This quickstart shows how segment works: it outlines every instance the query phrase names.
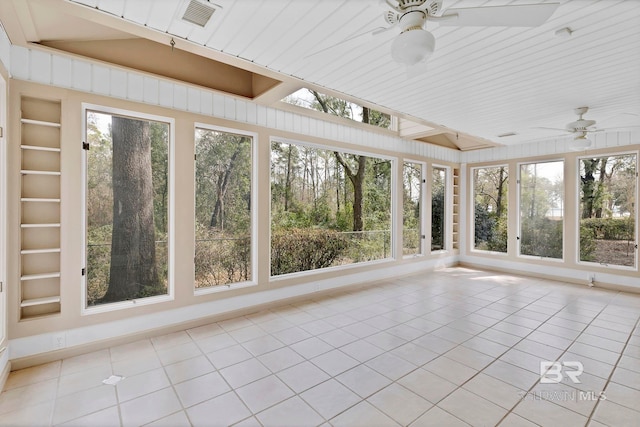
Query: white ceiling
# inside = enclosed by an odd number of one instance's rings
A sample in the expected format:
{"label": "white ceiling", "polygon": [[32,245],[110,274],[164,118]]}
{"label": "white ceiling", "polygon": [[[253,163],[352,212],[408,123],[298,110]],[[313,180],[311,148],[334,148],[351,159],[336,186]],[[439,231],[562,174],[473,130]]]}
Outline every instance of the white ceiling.
{"label": "white ceiling", "polygon": [[[640,125],[640,0],[550,0],[561,4],[549,20],[538,28],[472,27],[442,27],[430,21],[426,28],[436,36],[436,49],[424,73],[408,79],[406,69],[390,60],[390,46],[393,35],[359,38],[357,43],[347,43],[313,56],[308,55],[361,33],[386,25],[381,14],[389,8],[380,0],[211,0],[223,7],[204,30],[179,19],[188,0],[72,0],[92,8],[95,15],[106,13],[162,33],[166,33],[267,68],[396,111],[502,144],[511,144],[538,140],[558,135],[556,131],[534,129],[539,126],[562,128],[567,123],[576,119],[572,109],[582,106],[591,108],[584,118],[596,120],[599,128]],[[537,3],[546,2],[533,0],[444,0],[444,8]],[[554,32],[568,26],[573,32],[569,38],[558,38]],[[497,135],[516,131],[516,136],[501,138]]]}

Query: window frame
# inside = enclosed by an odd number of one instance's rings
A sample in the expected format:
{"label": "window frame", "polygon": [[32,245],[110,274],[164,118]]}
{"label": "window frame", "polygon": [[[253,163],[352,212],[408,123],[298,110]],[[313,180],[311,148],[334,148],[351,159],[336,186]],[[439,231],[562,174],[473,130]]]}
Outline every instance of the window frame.
{"label": "window frame", "polygon": [[[426,162],[409,158],[402,158],[402,174],[403,178],[402,187],[402,199],[404,196],[404,163],[411,163],[420,165],[421,169],[420,188],[420,210],[419,214],[420,234],[420,253],[416,254],[406,254],[408,255],[401,254],[403,259],[408,259],[420,257],[425,257],[426,241],[426,234],[427,226],[425,202],[427,198],[426,190],[427,163]],[[399,213],[402,219],[402,231],[403,251],[404,249],[404,205],[402,202],[402,212]]]}
{"label": "window frame", "polygon": [[[563,157],[559,158],[546,159],[535,161],[525,161],[516,163],[517,171],[517,178],[516,185],[517,187],[516,196],[517,207],[516,212],[516,254],[518,258],[562,263],[566,262],[566,240],[567,234],[566,213],[566,193],[567,159]],[[521,252],[521,228],[522,224],[521,217],[521,198],[522,194],[521,185],[521,166],[528,165],[546,163],[553,163],[555,162],[562,162],[563,166],[563,213],[562,236],[562,258],[557,258],[545,257],[523,254]]]}
{"label": "window frame", "polygon": [[[638,271],[639,268],[638,263],[639,259],[638,252],[638,240],[639,236],[638,225],[638,221],[640,217],[638,211],[638,203],[640,192],[640,183],[638,167],[640,163],[640,151],[636,150],[634,151],[610,152],[590,156],[588,155],[580,155],[576,157],[576,192],[575,196],[576,216],[575,226],[576,238],[575,259],[577,265],[582,266],[595,267],[623,271]],[[619,265],[613,265],[590,261],[582,261],[580,258],[580,216],[580,179],[581,161],[587,158],[620,157],[627,155],[635,155],[636,181],[635,195],[634,236],[635,241],[634,254],[634,267]]]}
{"label": "window frame", "polygon": [[[429,181],[429,209],[430,215],[428,221],[428,246],[431,254],[441,254],[450,252],[453,245],[453,234],[448,234],[450,230],[453,230],[453,201],[452,168],[451,166],[432,163],[430,168],[431,174],[427,169],[427,174]],[[432,207],[433,199],[433,174],[436,168],[445,170],[444,188],[444,199],[445,215],[443,235],[443,249],[432,250],[433,228],[433,211]]]}
{"label": "window frame", "polygon": [[269,147],[274,142],[303,146],[323,150],[338,151],[343,153],[366,156],[391,161],[390,210],[390,256],[382,259],[367,261],[312,270],[307,270],[283,274],[275,276],[271,274],[271,266],[272,211],[271,200],[272,202],[271,189],[271,148],[269,148],[269,161],[268,167],[269,173],[269,228],[268,238],[269,256],[268,260],[269,268],[269,282],[275,282],[295,278],[311,276],[316,274],[328,272],[345,271],[350,269],[373,265],[395,262],[398,258],[396,249],[397,237],[395,231],[395,222],[397,219],[398,206],[396,184],[398,169],[399,158],[396,156],[392,156],[340,147],[288,138],[275,136],[269,136]]}
{"label": "window frame", "polygon": [[[251,182],[250,186],[251,190],[251,207],[250,218],[251,230],[250,234],[251,242],[250,246],[251,250],[250,261],[251,259],[251,280],[202,288],[196,288],[194,279],[193,290],[193,295],[198,296],[227,291],[228,290],[249,287],[258,285],[258,264],[257,260],[258,246],[258,237],[257,233],[258,225],[258,219],[257,215],[258,207],[258,170],[257,166],[258,150],[258,133],[201,122],[195,122],[193,130],[193,144],[195,154],[195,146],[196,130],[200,129],[233,134],[251,138]],[[193,208],[194,228],[194,247],[194,261],[195,259],[195,215],[196,201],[195,194],[196,190],[195,181],[196,177],[195,158],[194,156],[193,180],[194,202]],[[194,263],[194,273],[195,271],[195,261]]]}
{"label": "window frame", "polygon": [[[83,102],[81,106],[82,118],[81,122],[83,139],[87,134],[87,113],[93,112],[166,123],[169,127],[167,152],[168,156],[168,181],[169,185],[167,201],[168,211],[168,226],[167,241],[168,255],[167,290],[166,294],[130,300],[108,303],[92,306],[87,306],[87,280],[88,276],[85,272],[81,281],[82,287],[80,294],[81,316],[109,312],[124,309],[155,304],[175,300],[175,294],[175,184],[175,118],[103,105]],[[81,264],[86,272],[88,251],[87,244],[88,221],[87,217],[88,181],[88,154],[86,150],[82,150],[82,195],[81,200],[83,213],[81,225],[82,229],[82,237]]]}
{"label": "window frame", "polygon": [[507,192],[511,178],[508,163],[502,163],[500,164],[496,164],[481,166],[471,166],[469,170],[470,172],[470,189],[468,209],[470,221],[469,234],[469,248],[470,252],[474,252],[480,254],[486,254],[498,256],[508,256],[510,246],[509,242],[511,234],[509,224],[509,216],[511,210],[507,204],[507,250],[503,252],[478,249],[475,246],[475,180],[474,178],[475,170],[482,169],[497,168],[504,167],[508,172]]}

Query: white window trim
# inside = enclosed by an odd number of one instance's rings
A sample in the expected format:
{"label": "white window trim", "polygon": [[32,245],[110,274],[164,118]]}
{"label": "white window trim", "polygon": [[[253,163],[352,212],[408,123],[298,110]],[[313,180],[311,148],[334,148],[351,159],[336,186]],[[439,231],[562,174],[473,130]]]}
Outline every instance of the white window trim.
{"label": "white window trim", "polygon": [[[174,201],[175,193],[175,119],[173,118],[89,103],[81,103],[83,139],[86,137],[86,120],[88,111],[116,115],[165,123],[169,124],[168,159],[169,172],[168,219],[168,261],[167,294],[131,300],[102,304],[95,306],[87,306],[87,273],[83,278],[82,283],[81,302],[81,315],[89,315],[170,301],[175,300],[175,205]],[[86,268],[87,262],[87,196],[88,160],[86,151],[82,150],[83,167],[82,172],[82,181],[83,185],[82,198],[83,213],[82,218],[82,257],[81,262],[82,268]]]}
{"label": "white window trim", "polygon": [[516,195],[517,206],[516,213],[517,222],[516,231],[516,253],[518,258],[536,260],[541,260],[550,262],[561,263],[565,263],[566,237],[566,231],[567,227],[566,222],[566,217],[565,213],[566,209],[563,209],[562,245],[562,258],[557,258],[545,257],[521,254],[521,165],[528,165],[546,163],[562,162],[563,166],[563,205],[566,206],[566,166],[567,162],[565,158],[556,158],[547,160],[518,162],[516,165],[517,171],[517,179],[516,184],[517,188]]}
{"label": "white window trim", "polygon": [[[286,138],[271,136],[269,139],[269,147],[274,142],[303,146],[324,150],[337,151],[344,153],[357,155],[361,155],[391,161],[391,188],[390,237],[390,256],[386,258],[382,259],[361,262],[338,266],[327,267],[319,269],[301,271],[273,276],[269,267],[269,282],[273,282],[294,277],[302,277],[325,272],[347,270],[360,267],[384,263],[393,262],[397,259],[397,254],[395,249],[397,240],[394,230],[394,226],[396,219],[396,213],[398,208],[396,185],[395,181],[398,170],[397,171],[399,161],[397,157],[343,148]],[[270,213],[268,238],[269,246],[269,256],[268,261],[270,266],[271,260],[271,220],[271,195],[269,195],[269,215]],[[271,159],[269,162],[269,170],[271,170]]]}
{"label": "white window trim", "polygon": [[432,163],[431,168],[431,173],[428,174],[430,181],[430,195],[429,202],[432,206],[433,192],[433,173],[435,169],[445,169],[445,198],[444,202],[445,210],[445,220],[443,234],[443,240],[444,248],[439,250],[431,250],[432,238],[432,227],[433,215],[432,208],[430,209],[431,213],[428,223],[429,224],[428,245],[431,254],[443,254],[451,252],[453,247],[453,184],[452,169],[450,166]]}
{"label": "white window trim", "polygon": [[[578,265],[624,271],[638,271],[638,249],[634,246],[634,267],[618,265],[612,265],[589,261],[580,261],[580,180],[581,160],[587,158],[617,157],[635,155],[636,180],[635,199],[638,202],[640,194],[639,186],[640,187],[639,173],[638,169],[640,153],[639,151],[624,151],[606,154],[599,154],[592,156],[580,156],[576,158],[576,172],[578,175],[578,179],[576,179],[576,194],[575,198],[576,214],[576,221],[575,228],[577,241],[576,246],[575,260]],[[634,245],[638,245],[638,219],[639,219],[637,202],[635,203]]]}
{"label": "white window trim", "polygon": [[[507,171],[509,181],[511,180],[511,176],[509,174],[509,164],[497,164],[495,165],[491,165],[472,167],[470,169],[470,189],[468,211],[470,216],[469,237],[469,251],[473,253],[482,254],[487,254],[493,256],[508,256],[509,246],[509,239],[511,235],[508,225],[509,220],[507,223],[507,251],[504,252],[485,250],[475,248],[475,187],[474,170],[504,167]],[[507,218],[509,218],[509,208],[508,206]]]}
{"label": "white window trim", "polygon": [[[258,251],[257,232],[258,226],[257,209],[258,205],[257,164],[258,153],[257,149],[258,145],[258,133],[243,130],[213,125],[197,121],[194,125],[194,149],[195,147],[195,130],[200,129],[221,132],[250,137],[252,139],[251,144],[251,218],[250,222],[251,226],[251,253],[250,257],[251,263],[251,280],[227,284],[210,286],[196,289],[194,281],[193,291],[196,296],[227,291],[228,290],[256,286],[258,283],[257,279],[258,275],[257,255]],[[195,194],[196,188],[194,184],[194,217],[195,219]],[[194,183],[195,185],[195,166],[194,168]]]}
{"label": "white window trim", "polygon": [[[420,189],[420,210],[419,214],[420,234],[420,253],[416,254],[402,255],[401,253],[403,259],[410,259],[424,257],[426,252],[426,225],[427,227],[425,199],[427,199],[426,194],[426,183],[427,165],[425,161],[410,159],[412,158],[402,158],[402,165],[403,171],[402,176],[404,180],[404,163],[409,163],[418,164],[421,166]],[[404,219],[404,207],[403,205],[402,210],[403,211],[399,213],[402,224]],[[404,181],[402,183],[402,189],[404,192]],[[402,233],[404,233],[404,227],[402,225]],[[404,234],[401,235],[404,240],[404,235]],[[404,193],[400,196],[404,197]],[[404,241],[403,239],[403,247],[404,245]]]}

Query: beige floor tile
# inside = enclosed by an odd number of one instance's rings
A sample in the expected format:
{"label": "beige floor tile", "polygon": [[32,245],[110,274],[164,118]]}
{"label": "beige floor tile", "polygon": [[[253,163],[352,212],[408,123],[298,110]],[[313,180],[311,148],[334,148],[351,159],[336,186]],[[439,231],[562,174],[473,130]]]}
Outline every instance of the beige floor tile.
{"label": "beige floor tile", "polygon": [[458,386],[433,373],[423,369],[417,369],[399,380],[398,383],[431,402],[436,403],[459,387]]}
{"label": "beige floor tile", "polygon": [[417,366],[421,366],[438,357],[440,355],[411,342],[408,343],[400,346],[392,350],[390,353],[400,357],[405,360]]}
{"label": "beige floor tile", "polygon": [[191,336],[185,331],[181,331],[154,337],[150,339],[154,347],[157,351],[176,346],[186,344],[192,342]]}
{"label": "beige floor tile", "polygon": [[533,423],[518,415],[513,413],[509,413],[499,425],[502,427],[538,427],[538,424]]}
{"label": "beige floor tile", "polygon": [[359,365],[335,377],[339,381],[363,398],[366,398],[390,384],[392,382],[388,377],[384,376],[365,365]]}
{"label": "beige floor tile", "polygon": [[334,379],[330,379],[300,394],[303,399],[322,416],[326,419],[330,419],[361,401],[361,398]]}
{"label": "beige floor tile", "polygon": [[417,366],[389,352],[388,353],[384,353],[377,357],[366,362],[366,365],[394,381],[404,376],[417,368]]}
{"label": "beige floor tile", "polygon": [[273,336],[286,345],[290,345],[306,339],[311,337],[312,335],[300,328],[298,326],[279,331],[272,334]]}
{"label": "beige floor tile", "polygon": [[431,333],[423,336],[412,341],[413,343],[425,348],[435,353],[439,354],[443,354],[457,346],[457,344],[449,340],[435,336]]}
{"label": "beige floor tile", "polygon": [[261,355],[275,350],[284,347],[284,345],[281,341],[274,337],[270,335],[265,335],[246,342],[242,343],[243,347],[249,351],[252,355],[257,357]]}
{"label": "beige floor tile", "polygon": [[112,375],[112,371],[111,364],[104,366],[101,365],[94,368],[59,377],[58,386],[58,397],[59,397],[102,385],[102,381],[108,378]]}
{"label": "beige floor tile", "polygon": [[476,336],[467,341],[462,344],[463,347],[469,348],[475,350],[479,352],[495,358],[498,357],[507,351],[510,347],[494,342],[478,336]]}
{"label": "beige floor tile", "polygon": [[169,378],[173,384],[176,384],[216,370],[206,356],[202,355],[197,357],[166,366],[164,368]]}
{"label": "beige floor tile", "polygon": [[330,376],[310,362],[306,361],[280,372],[276,375],[297,393],[304,391],[330,378]]}
{"label": "beige floor tile", "polygon": [[168,365],[199,356],[202,354],[200,348],[193,342],[187,342],[187,343],[167,348],[157,351],[157,355],[163,365]]}
{"label": "beige floor tile", "polygon": [[442,356],[424,365],[423,368],[457,385],[461,385],[475,375],[478,371],[474,369],[448,358]]}
{"label": "beige floor tile", "polygon": [[640,359],[628,356],[623,354],[619,361],[618,366],[632,371],[640,373]]}
{"label": "beige floor tile", "polygon": [[146,339],[113,347],[110,348],[111,360],[113,362],[118,362],[120,361],[134,359],[150,357],[150,356],[155,357],[155,349],[150,340]]}
{"label": "beige floor tile", "polygon": [[50,425],[53,414],[55,400],[50,400],[39,404],[26,406],[16,410],[2,414],[1,421],[3,425],[15,427],[29,427]]}
{"label": "beige floor tile", "polygon": [[193,340],[199,340],[204,338],[213,336],[225,332],[217,323],[211,323],[204,325],[186,330],[186,332],[190,335]]}
{"label": "beige floor tile", "polygon": [[163,418],[182,409],[178,399],[171,387],[169,387],[124,403],[120,405],[122,421],[123,426],[137,426],[149,423]]}
{"label": "beige floor tile", "polygon": [[463,346],[458,346],[443,355],[448,358],[463,364],[476,370],[481,370],[492,362],[494,358],[472,349]]}
{"label": "beige floor tile", "polygon": [[514,347],[501,356],[498,360],[503,361],[527,370],[535,374],[541,374],[541,362],[549,361],[553,362],[556,358],[548,359],[543,357],[537,356],[518,350]]}
{"label": "beige floor tile", "polygon": [[626,386],[632,388],[636,390],[640,390],[640,372],[633,371],[619,367],[618,366],[615,370],[611,379],[612,382]]}
{"label": "beige floor tile", "polygon": [[434,405],[416,394],[396,383],[394,383],[386,387],[367,399],[367,401],[402,425],[408,425]]}
{"label": "beige floor tile", "polygon": [[184,411],[180,411],[175,413],[159,419],[151,423],[144,425],[147,427],[191,427],[191,424],[185,412]]}
{"label": "beige floor tile", "polygon": [[441,427],[445,426],[450,427],[467,427],[470,425],[455,417],[437,406],[434,406],[409,426],[412,427]]}
{"label": "beige floor tile", "polygon": [[49,363],[11,372],[6,381],[4,389],[8,390],[36,383],[54,378],[58,378],[61,367],[61,360]]}
{"label": "beige floor tile", "polygon": [[229,333],[234,339],[240,343],[250,341],[263,336],[267,335],[267,332],[258,326],[252,324],[249,326],[238,329],[230,331]]}
{"label": "beige floor tile", "polygon": [[357,360],[361,362],[365,362],[385,352],[378,347],[364,340],[359,340],[344,346],[340,348],[341,351]]}
{"label": "beige floor tile", "polygon": [[174,388],[184,408],[186,408],[218,396],[230,391],[230,387],[218,372],[212,372],[178,384]]}
{"label": "beige floor tile", "polygon": [[402,345],[408,341],[403,338],[393,335],[384,331],[382,331],[375,334],[365,338],[365,342],[366,341],[386,351],[389,351]]}
{"label": "beige floor tile", "polygon": [[489,340],[506,346],[511,347],[518,343],[522,338],[514,335],[510,334],[490,328],[483,332],[478,335],[479,337],[484,338]]}
{"label": "beige floor tile", "polygon": [[530,421],[542,426],[551,426],[576,427],[583,427],[586,423],[588,418],[577,413],[546,400],[541,400],[527,397],[516,406],[512,412]]}
{"label": "beige floor tile", "polygon": [[556,348],[545,343],[541,343],[525,338],[513,347],[516,349],[522,351],[546,360],[556,360],[560,357],[563,352],[563,350]]}
{"label": "beige floor tile", "polygon": [[127,359],[119,360],[115,362],[112,362],[112,374],[127,377],[132,376],[155,369],[162,367],[162,364],[155,352],[146,356],[138,357]]}
{"label": "beige floor tile", "polygon": [[523,390],[528,390],[539,381],[541,375],[532,373],[532,372],[503,361],[497,360],[487,367],[482,372],[493,377]]}
{"label": "beige floor tile", "polygon": [[[230,392],[209,400],[187,409],[187,413],[192,424],[195,426],[211,427],[213,423],[222,426],[230,426],[250,416],[252,414],[234,392]],[[215,416],[215,419],[211,418]]]}
{"label": "beige floor tile", "polygon": [[593,418],[595,421],[599,421],[608,426],[636,426],[640,425],[640,412],[628,408],[607,400],[599,402],[594,413]]}
{"label": "beige floor tile", "polygon": [[524,395],[525,391],[485,374],[481,373],[463,385],[463,388],[485,399],[506,409],[510,409],[514,407]]}
{"label": "beige floor tile", "polygon": [[162,367],[157,369],[130,377],[126,377],[115,385],[119,402],[124,402],[152,392],[171,386],[169,380]]}
{"label": "beige floor tile", "polygon": [[8,412],[15,411],[21,408],[42,403],[48,401],[52,401],[56,396],[56,391],[58,384],[58,380],[54,379],[50,379],[21,387],[9,389],[0,394],[0,416]]}
{"label": "beige floor tile", "polygon": [[241,316],[218,322],[218,325],[223,328],[227,332],[236,330],[247,327],[254,326],[254,323],[245,317]]}
{"label": "beige floor tile", "polygon": [[280,380],[275,375],[271,375],[244,386],[236,389],[236,392],[246,405],[253,413],[257,413],[286,399],[294,395],[290,388],[288,387]]}
{"label": "beige floor tile", "polygon": [[110,353],[108,349],[93,352],[72,357],[62,360],[62,363],[60,373],[61,376],[72,374],[91,369],[98,369],[106,367],[111,367]]}
{"label": "beige floor tile", "polygon": [[544,399],[563,407],[578,413],[586,417],[589,417],[598,400],[600,395],[600,391],[585,392],[564,384],[538,384],[530,391],[525,395],[524,399]]}
{"label": "beige floor tile", "polygon": [[98,411],[117,404],[116,392],[113,386],[105,385],[104,385],[69,395],[56,399],[53,417],[53,424],[58,424]]}
{"label": "beige floor tile", "polygon": [[293,427],[316,426],[320,425],[324,423],[324,419],[302,400],[297,395],[258,414],[257,418],[264,427]]}
{"label": "beige floor tile", "polygon": [[635,410],[639,409],[640,401],[640,390],[628,387],[614,382],[610,382],[605,389],[607,400],[612,402],[629,408]]}
{"label": "beige floor tile", "polygon": [[252,354],[245,349],[242,345],[238,344],[226,348],[209,353],[206,355],[209,360],[214,366],[218,370],[252,358],[253,358]]}
{"label": "beige floor tile", "polygon": [[194,341],[196,343],[203,353],[209,353],[238,344],[238,343],[232,336],[225,332],[217,334],[198,339]]}
{"label": "beige floor tile", "polygon": [[485,426],[494,426],[507,414],[507,410],[479,396],[464,389],[458,389],[438,403],[438,407],[443,409],[455,416],[472,425]]}
{"label": "beige floor tile", "polygon": [[281,371],[304,361],[306,360],[288,347],[284,347],[262,355],[258,357],[258,360],[274,373]]}
{"label": "beige floor tile", "polygon": [[310,359],[317,356],[332,350],[333,347],[316,337],[312,337],[305,340],[295,343],[289,347],[298,353],[306,359]]}
{"label": "beige floor tile", "polygon": [[235,424],[233,424],[233,427],[263,427],[261,423],[254,417],[249,417]]}
{"label": "beige floor tile", "polygon": [[237,388],[259,379],[267,376],[272,373],[256,359],[249,359],[249,360],[230,366],[219,371],[224,378],[233,388]]}
{"label": "beige floor tile", "polygon": [[318,337],[330,345],[336,348],[341,347],[357,340],[359,338],[340,329],[335,329],[318,335]]}
{"label": "beige floor tile", "polygon": [[70,427],[104,426],[114,427],[121,425],[119,411],[117,406],[113,406],[108,408],[107,408],[82,417],[60,424],[61,426]]}
{"label": "beige floor tile", "polygon": [[329,421],[333,427],[370,427],[374,426],[379,427],[397,427],[401,425],[399,424],[370,404],[366,401],[362,401]]}
{"label": "beige floor tile", "polygon": [[583,355],[570,352],[565,352],[561,357],[561,361],[567,361],[580,362],[583,366],[584,372],[603,378],[608,378],[613,371],[614,365],[596,360]]}
{"label": "beige floor tile", "polygon": [[335,376],[359,364],[359,362],[339,350],[332,350],[314,358],[310,361],[331,376]]}

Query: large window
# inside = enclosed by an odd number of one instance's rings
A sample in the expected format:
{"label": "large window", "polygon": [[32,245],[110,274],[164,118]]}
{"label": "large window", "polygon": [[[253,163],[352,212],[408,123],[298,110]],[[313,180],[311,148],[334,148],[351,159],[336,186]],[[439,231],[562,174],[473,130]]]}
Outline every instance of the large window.
{"label": "large window", "polygon": [[88,306],[167,294],[169,283],[169,247],[168,243],[170,190],[169,171],[169,151],[170,123],[144,118],[86,110],[87,166],[86,219],[86,302]]}
{"label": "large window", "polygon": [[360,154],[348,153],[279,141],[273,141],[271,145],[271,274],[275,276],[284,274],[388,258],[393,256],[391,241],[391,200],[392,162],[386,159]]}
{"label": "large window", "polygon": [[403,167],[403,255],[418,255],[422,253],[422,237],[423,233],[422,224],[422,200],[423,164],[412,162],[404,162]]}
{"label": "large window", "polygon": [[473,195],[474,217],[474,249],[507,253],[508,195],[508,171],[506,166],[496,166],[473,169]]}
{"label": "large window", "polygon": [[432,170],[431,203],[432,201],[431,230],[431,251],[445,250],[446,234],[446,217],[447,213],[446,204],[447,199],[446,195],[447,185],[447,169],[434,166]]}
{"label": "large window", "polygon": [[552,161],[551,162],[524,164],[520,165],[520,232],[519,236],[520,248],[520,254],[546,258],[563,259],[564,184],[564,161]]}
{"label": "large window", "polygon": [[593,262],[605,265],[634,267],[636,263],[636,233],[635,229],[637,184],[636,165],[636,154],[624,154],[621,155],[583,158],[579,159],[579,199],[579,231],[580,235],[579,256],[580,261]]}
{"label": "large window", "polygon": [[196,238],[195,251],[195,287],[200,288],[248,281],[252,279],[251,223],[252,195],[251,191],[252,181],[251,175],[252,163],[252,137],[209,129],[197,128],[195,139],[195,234]]}

